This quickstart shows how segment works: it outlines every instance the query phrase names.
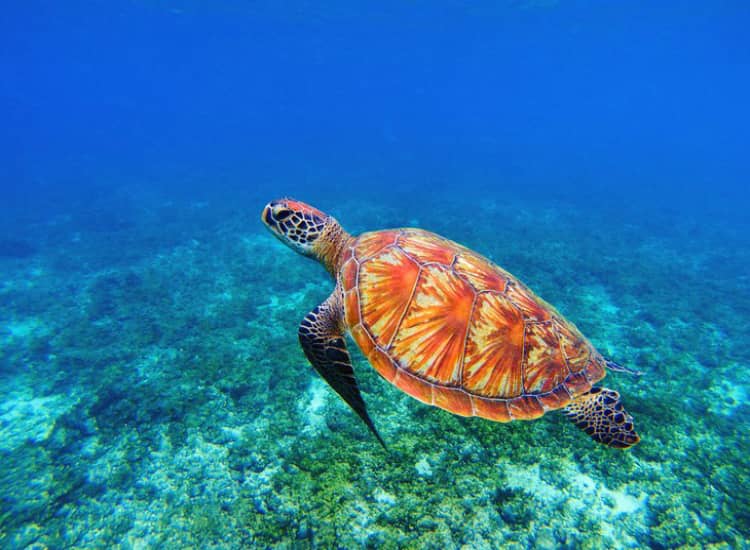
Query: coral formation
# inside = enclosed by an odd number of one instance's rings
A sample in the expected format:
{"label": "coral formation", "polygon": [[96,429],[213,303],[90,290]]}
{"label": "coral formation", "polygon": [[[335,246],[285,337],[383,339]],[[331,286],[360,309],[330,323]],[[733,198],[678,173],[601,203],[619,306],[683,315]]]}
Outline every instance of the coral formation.
{"label": "coral formation", "polygon": [[145,206],[129,214],[126,230],[98,218],[95,231],[61,222],[54,236],[28,233],[41,244],[34,255],[0,255],[0,547],[263,547],[494,548],[746,546],[750,537],[750,501],[744,487],[750,486],[747,379],[750,297],[745,269],[750,262],[746,238],[718,225],[702,230],[685,218],[654,220],[623,211],[592,211],[575,205],[508,199],[469,206],[494,224],[479,224],[459,215],[458,198],[436,196],[420,205],[373,204],[322,197],[319,202],[352,231],[418,223],[482,252],[516,275],[568,317],[609,357],[646,373],[640,377],[610,373],[637,422],[643,441],[629,452],[617,452],[591,442],[560,415],[549,414],[539,421],[502,424],[453,416],[415,401],[379,378],[356,350],[352,358],[370,413],[390,449],[384,452],[356,417],[310,368],[297,344],[296,327],[306,312],[326,298],[332,285],[321,267],[294,255],[268,235],[253,217],[209,205],[172,205],[173,215],[161,217]]}

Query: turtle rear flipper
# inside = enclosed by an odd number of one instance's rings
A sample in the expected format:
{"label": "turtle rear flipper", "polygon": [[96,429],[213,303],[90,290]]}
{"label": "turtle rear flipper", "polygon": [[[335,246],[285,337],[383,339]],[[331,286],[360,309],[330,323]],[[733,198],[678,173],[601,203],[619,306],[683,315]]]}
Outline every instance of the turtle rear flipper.
{"label": "turtle rear flipper", "polygon": [[618,392],[606,388],[595,387],[576,398],[564,409],[566,414],[577,426],[588,434],[596,441],[611,447],[625,449],[637,444],[640,440],[633,426],[633,419],[624,409]]}
{"label": "turtle rear flipper", "polygon": [[329,298],[306,315],[299,327],[299,340],[305,354],[312,365],[328,383],[362,419],[385,449],[385,444],[374,425],[368,414],[355,377],[350,358],[340,326],[342,311],[337,299],[338,293],[336,289]]}

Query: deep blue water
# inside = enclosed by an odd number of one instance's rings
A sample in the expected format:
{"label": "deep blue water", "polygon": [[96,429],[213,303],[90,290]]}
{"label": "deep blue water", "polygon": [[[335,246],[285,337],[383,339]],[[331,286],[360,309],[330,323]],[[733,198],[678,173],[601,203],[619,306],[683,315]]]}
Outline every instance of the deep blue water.
{"label": "deep blue water", "polygon": [[745,211],[750,168],[746,156],[750,115],[747,26],[750,16],[745,2],[665,2],[656,6],[585,2],[431,3],[293,3],[284,7],[271,3],[224,2],[215,7],[199,2],[74,2],[63,5],[31,1],[4,8],[0,21],[3,76],[0,87],[4,118],[0,157],[5,173],[3,185],[17,201],[44,200],[46,194],[75,196],[78,188],[138,184],[199,195],[217,187],[325,193],[344,189],[372,200],[394,185],[414,188],[484,189],[585,200],[593,193],[601,203],[618,199],[632,206],[685,208],[697,213],[707,206]]}
{"label": "deep blue water", "polygon": [[[750,222],[750,4],[741,1],[632,3],[570,1],[438,2],[43,2],[32,0],[2,7],[0,18],[0,191],[0,427],[47,425],[28,411],[49,411],[49,427],[1,447],[7,469],[0,478],[0,496],[35,484],[23,472],[48,472],[50,498],[4,499],[0,508],[0,546],[96,544],[84,535],[65,541],[63,524],[105,526],[108,512],[107,475],[69,474],[71,461],[88,472],[103,462],[115,465],[121,426],[138,427],[131,473],[118,473],[113,487],[138,501],[139,478],[160,477],[146,450],[158,447],[145,433],[182,433],[213,422],[201,407],[212,387],[231,396],[238,414],[271,414],[276,383],[252,394],[264,402],[239,403],[249,388],[217,367],[215,376],[202,375],[193,358],[210,356],[212,366],[251,357],[256,365],[303,363],[294,332],[300,317],[331,291],[322,273],[275,244],[259,224],[260,209],[269,200],[290,194],[334,213],[352,232],[417,224],[473,246],[523,278],[577,322],[597,345],[640,368],[654,368],[649,381],[636,383],[633,413],[645,425],[644,440],[617,469],[653,481],[644,501],[623,546],[748,542],[750,520],[730,488],[749,479],[745,456],[750,296],[747,269]],[[110,545],[142,539],[148,544],[271,544],[288,538],[260,530],[244,535],[212,516],[215,537],[176,540],[163,523],[134,513],[102,536]],[[292,540],[314,540],[319,521],[258,499],[270,491],[256,488],[235,498],[260,518],[292,517]],[[412,539],[407,520],[385,517],[380,539],[342,538],[340,543],[473,544],[448,521],[454,539]],[[295,430],[268,431],[243,468],[291,461],[281,441]],[[484,543],[535,544],[512,533],[528,532],[529,519],[516,510],[494,531],[475,531]],[[189,516],[185,502],[160,486],[153,497],[183,510],[189,530],[204,532],[206,518]],[[540,481],[526,493],[558,495],[503,452],[517,479]],[[151,408],[187,368],[183,398]],[[398,483],[385,472],[378,506],[398,497]],[[303,383],[281,376],[280,391],[303,393],[314,376],[306,371]],[[150,369],[169,356],[174,373],[152,384]],[[223,440],[205,436],[213,445],[206,464],[222,464]],[[664,495],[684,479],[695,479],[672,506]],[[586,541],[554,532],[553,544],[573,546]],[[281,497],[298,478],[275,481],[273,492]],[[464,436],[488,447],[487,439],[457,423]],[[335,461],[351,465],[363,454],[354,449]],[[694,496],[716,490],[715,509]],[[605,483],[607,470],[592,467],[591,478]],[[648,427],[662,453],[647,449]],[[222,508],[216,517],[239,517],[239,511]],[[426,497],[404,484],[414,503]],[[605,453],[594,457],[581,462],[603,465]],[[678,469],[688,456],[698,469]],[[372,377],[368,392],[384,391]],[[708,459],[717,467],[697,473]],[[634,383],[618,376],[620,390]],[[80,442],[97,439],[96,451]]]}

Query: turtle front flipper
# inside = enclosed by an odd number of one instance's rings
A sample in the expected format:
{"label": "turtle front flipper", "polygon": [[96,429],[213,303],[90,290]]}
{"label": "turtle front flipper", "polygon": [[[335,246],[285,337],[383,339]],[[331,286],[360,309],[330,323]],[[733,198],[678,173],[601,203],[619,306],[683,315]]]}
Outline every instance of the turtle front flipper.
{"label": "turtle front flipper", "polygon": [[619,393],[610,389],[598,387],[594,387],[587,392],[577,397],[564,409],[566,414],[577,426],[588,434],[596,441],[611,447],[625,449],[636,444],[641,440],[635,431],[632,418],[625,410],[621,402]]}
{"label": "turtle front flipper", "polygon": [[306,356],[313,366],[327,382],[363,420],[384,448],[385,444],[374,425],[368,414],[355,377],[341,327],[343,311],[336,289],[329,298],[306,315],[299,328],[299,339]]}

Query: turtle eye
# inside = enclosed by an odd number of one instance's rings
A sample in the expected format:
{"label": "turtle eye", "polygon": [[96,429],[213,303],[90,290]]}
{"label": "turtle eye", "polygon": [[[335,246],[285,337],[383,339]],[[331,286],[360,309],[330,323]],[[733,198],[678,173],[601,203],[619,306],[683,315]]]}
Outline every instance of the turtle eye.
{"label": "turtle eye", "polygon": [[274,217],[275,217],[277,221],[282,221],[292,215],[292,211],[288,209],[282,209],[276,212],[275,211]]}

